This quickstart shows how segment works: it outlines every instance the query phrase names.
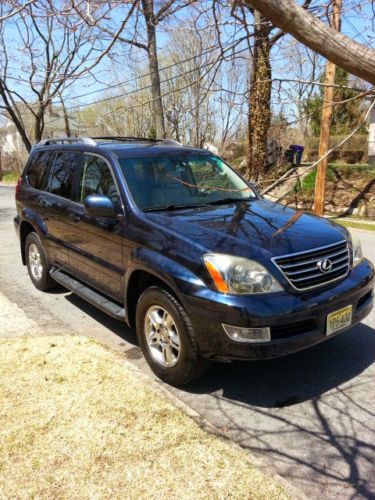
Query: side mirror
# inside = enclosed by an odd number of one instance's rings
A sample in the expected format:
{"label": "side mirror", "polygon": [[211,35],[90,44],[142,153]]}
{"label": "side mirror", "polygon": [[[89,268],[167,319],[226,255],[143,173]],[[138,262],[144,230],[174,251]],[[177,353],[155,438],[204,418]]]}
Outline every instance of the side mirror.
{"label": "side mirror", "polygon": [[106,196],[98,194],[94,194],[86,197],[84,201],[84,206],[87,214],[93,217],[104,217],[111,218],[115,217],[115,208],[112,201]]}

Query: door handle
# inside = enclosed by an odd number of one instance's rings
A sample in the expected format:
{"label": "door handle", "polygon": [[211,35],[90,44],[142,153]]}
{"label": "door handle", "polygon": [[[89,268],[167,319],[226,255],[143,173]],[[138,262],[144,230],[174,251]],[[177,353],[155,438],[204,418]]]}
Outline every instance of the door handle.
{"label": "door handle", "polygon": [[80,216],[73,213],[70,213],[69,216],[70,219],[75,222],[79,222],[81,218]]}
{"label": "door handle", "polygon": [[40,207],[45,208],[47,207],[47,201],[45,200],[40,200],[38,203]]}

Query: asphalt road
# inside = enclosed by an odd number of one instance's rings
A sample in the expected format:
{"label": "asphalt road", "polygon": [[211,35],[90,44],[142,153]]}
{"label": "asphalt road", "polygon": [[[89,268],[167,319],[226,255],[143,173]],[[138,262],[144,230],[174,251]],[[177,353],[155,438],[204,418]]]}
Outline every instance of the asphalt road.
{"label": "asphalt road", "polygon": [[[172,390],[177,396],[238,443],[266,461],[270,467],[298,487],[310,498],[375,498],[375,310],[364,323],[339,336],[309,350],[272,361],[246,363],[216,364],[206,378],[185,390]],[[13,187],[0,187],[0,292],[24,310],[26,315],[36,321],[46,334],[70,333],[85,334],[95,338],[121,352],[148,373],[149,371],[142,358],[134,333],[118,322],[106,316],[77,297],[61,289],[51,293],[41,293],[33,287],[21,262],[18,243],[12,222],[15,212]],[[375,233],[358,232],[362,241],[365,255],[375,262]]]}

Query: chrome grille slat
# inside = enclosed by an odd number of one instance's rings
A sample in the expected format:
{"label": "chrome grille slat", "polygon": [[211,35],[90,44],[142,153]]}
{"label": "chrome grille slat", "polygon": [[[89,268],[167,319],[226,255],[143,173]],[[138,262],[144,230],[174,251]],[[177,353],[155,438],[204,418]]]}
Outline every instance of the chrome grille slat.
{"label": "chrome grille slat", "polygon": [[[350,259],[348,242],[344,240],[338,243],[298,253],[276,257],[272,259],[274,263],[284,275],[288,282],[297,290],[308,290],[312,288],[320,287],[333,282],[344,278],[349,273],[350,267]],[[324,272],[318,267],[318,262],[326,259],[330,260],[332,265],[330,269]]]}
{"label": "chrome grille slat", "polygon": [[343,249],[333,254],[321,255],[317,257],[312,257],[308,259],[304,260],[301,260],[293,264],[289,264],[285,265],[281,263],[278,264],[284,268],[282,269],[287,269],[299,266],[303,266],[309,263],[310,264],[315,263],[319,260],[323,258],[333,259],[335,257],[342,254],[347,253],[347,248],[343,248]]}
{"label": "chrome grille slat", "polygon": [[[316,270],[316,261],[317,263],[319,259],[315,261],[314,260],[315,265],[309,268],[304,269],[302,270],[290,272],[291,271],[285,271],[284,269],[284,273],[289,277],[296,275],[303,274],[309,272],[311,272]],[[347,255],[345,255],[345,256],[337,260],[333,261],[332,260],[333,264],[339,264],[340,262],[347,261]]]}
{"label": "chrome grille slat", "polygon": [[[323,275],[321,272],[319,273],[302,278],[293,279],[293,282],[298,282],[305,281],[311,279],[313,279],[317,277],[321,277]],[[347,264],[343,264],[345,265],[340,266],[325,273],[324,272],[324,276],[328,276],[328,275],[336,272],[343,268],[347,268]]]}

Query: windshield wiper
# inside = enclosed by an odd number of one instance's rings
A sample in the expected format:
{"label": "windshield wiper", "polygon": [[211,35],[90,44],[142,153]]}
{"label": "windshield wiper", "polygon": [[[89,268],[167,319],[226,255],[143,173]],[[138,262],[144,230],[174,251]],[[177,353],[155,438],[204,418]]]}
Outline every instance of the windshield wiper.
{"label": "windshield wiper", "polygon": [[233,198],[227,197],[229,198],[224,198],[212,201],[208,201],[207,204],[213,205],[220,204],[224,204],[236,202],[243,202],[248,201],[252,198],[245,199]]}
{"label": "windshield wiper", "polygon": [[163,206],[160,206],[143,208],[142,211],[163,211],[179,209],[187,209],[201,207],[206,206],[209,204],[205,203],[203,204],[194,204],[190,205],[178,204],[167,204]]}

